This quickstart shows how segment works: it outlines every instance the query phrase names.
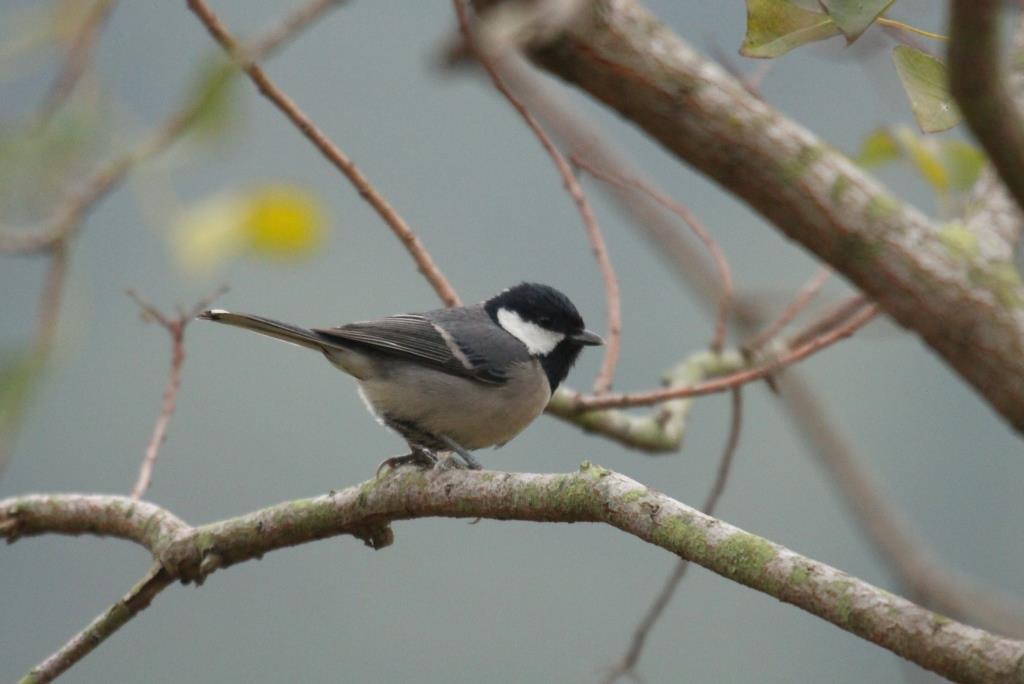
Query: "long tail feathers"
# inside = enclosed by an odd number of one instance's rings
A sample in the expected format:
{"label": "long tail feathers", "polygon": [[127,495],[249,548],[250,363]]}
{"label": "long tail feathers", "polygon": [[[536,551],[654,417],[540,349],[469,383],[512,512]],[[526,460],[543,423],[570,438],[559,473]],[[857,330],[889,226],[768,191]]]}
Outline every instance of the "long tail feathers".
{"label": "long tail feathers", "polygon": [[221,323],[245,329],[308,348],[320,351],[331,346],[330,342],[311,330],[254,315],[234,313],[218,309],[212,309],[199,314],[197,318]]}

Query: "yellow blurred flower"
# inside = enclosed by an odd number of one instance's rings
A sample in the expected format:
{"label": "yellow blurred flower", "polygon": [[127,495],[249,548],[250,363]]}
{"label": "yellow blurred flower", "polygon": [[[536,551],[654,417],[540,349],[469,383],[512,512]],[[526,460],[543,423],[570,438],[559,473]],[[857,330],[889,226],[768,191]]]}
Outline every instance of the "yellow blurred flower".
{"label": "yellow blurred flower", "polygon": [[250,194],[247,203],[243,229],[250,249],[259,255],[280,258],[303,257],[316,250],[322,244],[324,236],[324,221],[320,204],[312,195],[296,187],[272,186]]}
{"label": "yellow blurred flower", "polygon": [[285,185],[269,185],[248,190],[221,194],[205,199],[187,210],[179,217],[172,233],[173,246],[179,263],[189,272],[210,273],[227,260],[245,254],[278,260],[295,260],[309,256],[323,244],[327,227],[323,207],[316,197],[302,188]]}

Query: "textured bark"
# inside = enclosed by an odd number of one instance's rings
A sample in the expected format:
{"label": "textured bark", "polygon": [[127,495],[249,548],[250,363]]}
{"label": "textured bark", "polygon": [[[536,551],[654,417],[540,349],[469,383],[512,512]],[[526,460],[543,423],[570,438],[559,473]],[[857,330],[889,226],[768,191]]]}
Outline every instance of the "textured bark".
{"label": "textured bark", "polygon": [[65,494],[28,496],[0,501],[0,535],[13,538],[20,534],[61,533],[111,535],[131,539],[149,548],[170,578],[200,582],[212,571],[262,556],[266,552],[340,534],[355,534],[377,549],[392,542],[389,521],[433,516],[547,522],[604,522],[723,576],[792,604],[952,680],[962,682],[1024,682],[1024,642],[1008,639],[950,620],[831,567],[704,514],[628,478],[585,462],[577,473],[547,475],[477,471],[421,471],[409,469],[317,498],[287,502],[235,518],[190,529],[164,510],[120,496]]}
{"label": "textured bark", "polygon": [[940,226],[889,193],[879,182],[818,138],[748,92],[722,68],[702,57],[634,0],[599,0],[557,39],[532,51],[531,56],[542,67],[574,84],[632,121],[682,160],[696,167],[752,206],[790,237],[821,258],[878,302],[897,321],[919,335],[1019,431],[1024,431],[1024,289],[1010,261],[988,258],[960,225]]}
{"label": "textured bark", "polygon": [[994,166],[1019,206],[1024,206],[1024,164],[1020,158],[1024,148],[1024,126],[1008,79],[1002,64],[999,35],[999,25],[1004,3],[997,0],[954,0],[950,6],[950,40],[948,53],[950,86],[968,126],[985,149]]}

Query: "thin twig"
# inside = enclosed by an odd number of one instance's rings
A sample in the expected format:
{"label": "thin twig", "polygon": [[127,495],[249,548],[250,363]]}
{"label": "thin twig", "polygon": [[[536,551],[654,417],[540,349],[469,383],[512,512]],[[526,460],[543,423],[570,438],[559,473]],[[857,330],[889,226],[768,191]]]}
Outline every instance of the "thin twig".
{"label": "thin twig", "polygon": [[61,69],[51,86],[37,114],[37,124],[45,124],[70,96],[89,64],[99,35],[116,4],[116,0],[96,0],[79,27],[65,55]]}
{"label": "thin twig", "polygon": [[424,276],[444,303],[449,306],[455,306],[461,303],[453,288],[437,266],[421,241],[405,221],[346,155],[336,146],[290,98],[281,91],[221,23],[218,17],[203,0],[188,0],[188,5],[216,42],[235,60],[264,96],[274,104],[324,156],[333,165],[347,178],[362,198],[366,200],[403,244]]}
{"label": "thin twig", "polygon": [[608,331],[604,358],[593,388],[594,394],[602,394],[610,389],[620,352],[621,324],[621,301],[618,282],[599,226],[589,202],[570,165],[538,121],[506,85],[492,56],[477,46],[463,0],[452,0],[461,32],[467,45],[474,53],[495,87],[521,117],[553,162],[582,219],[591,248],[600,270],[605,288]]}
{"label": "thin twig", "polygon": [[713,336],[710,347],[713,352],[720,352],[725,342],[728,319],[733,300],[734,285],[730,267],[722,249],[692,211],[682,204],[674,200],[638,178],[617,175],[606,171],[592,164],[580,155],[573,155],[572,162],[600,180],[621,187],[631,188],[646,195],[657,203],[682,219],[705,246],[710,254],[718,272],[721,290],[718,312]]}
{"label": "thin twig", "polygon": [[181,382],[181,370],[185,359],[184,336],[186,327],[201,312],[209,308],[213,301],[227,291],[227,286],[221,286],[215,293],[199,302],[187,312],[181,312],[174,318],[169,317],[144,300],[134,290],[127,290],[126,294],[136,302],[142,311],[144,320],[155,322],[165,329],[171,339],[172,347],[171,360],[168,378],[162,397],[162,406],[144,455],[135,484],[130,495],[132,499],[138,500],[144,495],[150,484],[159,449],[166,438],[167,429],[176,406],[176,398]]}
{"label": "thin twig", "polygon": [[284,43],[303,31],[328,11],[349,0],[313,0],[296,9],[252,44],[248,51],[253,58],[264,58],[273,53]]}
{"label": "thin twig", "polygon": [[774,337],[793,320],[814,298],[833,272],[830,266],[824,266],[805,283],[797,292],[792,300],[777,319],[768,325],[760,332],[744,343],[743,348],[751,352],[758,350]]}
{"label": "thin twig", "polygon": [[581,410],[605,408],[617,408],[650,405],[677,398],[699,396],[720,392],[768,377],[784,367],[797,362],[849,336],[875,317],[879,310],[877,305],[861,305],[857,312],[832,328],[790,349],[773,360],[759,366],[686,387],[662,389],[643,392],[596,395],[577,395],[576,406]]}
{"label": "thin twig", "polygon": [[41,359],[46,357],[51,349],[56,335],[64,284],[66,279],[68,262],[68,251],[66,245],[60,243],[50,252],[42,294],[39,300],[34,349],[37,356]]}
{"label": "thin twig", "polygon": [[174,578],[158,563],[154,563],[144,578],[134,586],[122,597],[96,618],[58,650],[49,656],[21,679],[19,684],[42,684],[52,681],[92,651],[149,605],[155,596],[174,582]]}
{"label": "thin twig", "polygon": [[[610,684],[625,676],[635,677],[635,668],[651,630],[664,612],[685,575],[690,564],[688,560],[679,560],[660,591],[637,626],[627,650],[622,659],[609,672],[604,682]],[[712,515],[725,488],[731,469],[742,428],[743,413],[742,388],[738,387],[731,392],[731,418],[729,431],[714,483],[701,509],[706,515]]]}

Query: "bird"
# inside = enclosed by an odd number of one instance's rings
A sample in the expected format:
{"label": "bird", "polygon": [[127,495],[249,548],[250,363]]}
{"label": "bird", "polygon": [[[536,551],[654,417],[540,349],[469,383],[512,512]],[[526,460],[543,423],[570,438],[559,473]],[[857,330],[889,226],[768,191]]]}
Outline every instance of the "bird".
{"label": "bird", "polygon": [[238,327],[321,352],[330,363],[356,380],[361,399],[380,423],[398,433],[409,445],[409,454],[383,460],[377,470],[409,464],[430,468],[443,463],[438,453],[457,453],[470,470],[482,467],[470,451],[502,446],[526,428],[546,407],[552,395],[571,370],[584,347],[605,344],[601,336],[587,329],[575,305],[561,291],[544,284],[525,282],[506,289],[479,304],[390,316],[327,328],[308,329],[259,316],[213,309],[199,313],[198,318]]}

